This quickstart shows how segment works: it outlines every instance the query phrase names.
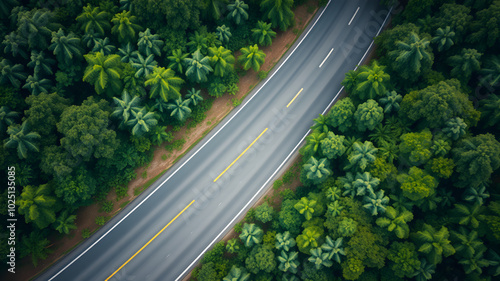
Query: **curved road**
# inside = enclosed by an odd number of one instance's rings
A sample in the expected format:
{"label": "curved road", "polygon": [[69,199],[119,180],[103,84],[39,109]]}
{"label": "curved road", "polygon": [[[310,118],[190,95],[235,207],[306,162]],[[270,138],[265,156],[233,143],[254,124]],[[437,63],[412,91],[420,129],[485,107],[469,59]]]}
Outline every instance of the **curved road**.
{"label": "curved road", "polygon": [[180,280],[192,267],[209,247],[215,243],[256,200],[304,139],[313,119],[328,108],[341,90],[340,84],[344,77],[344,73],[353,68],[364,58],[373,40],[387,20],[389,12],[372,0],[331,1],[324,10],[320,10],[307,29],[291,49],[273,73],[239,108],[231,114],[188,154],[151,187],[96,233],[37,278],[37,280],[85,281],[92,280]]}

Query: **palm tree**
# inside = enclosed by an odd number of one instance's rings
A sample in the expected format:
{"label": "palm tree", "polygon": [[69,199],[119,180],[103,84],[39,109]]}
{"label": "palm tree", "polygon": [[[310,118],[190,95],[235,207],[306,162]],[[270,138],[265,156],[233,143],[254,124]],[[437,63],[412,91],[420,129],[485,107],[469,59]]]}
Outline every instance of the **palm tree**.
{"label": "palm tree", "polygon": [[0,109],[0,133],[3,133],[6,128],[11,125],[14,124],[15,118],[19,117],[19,113],[14,111],[12,111],[6,106],[1,106]]}
{"label": "palm tree", "polygon": [[446,28],[445,29],[439,28],[436,30],[436,36],[432,38],[432,42],[437,44],[438,46],[438,51],[441,52],[447,50],[453,45],[454,45],[455,32],[451,30],[450,26],[446,26]]}
{"label": "palm tree", "polygon": [[483,272],[482,268],[490,266],[490,261],[485,259],[483,255],[484,251],[482,251],[477,253],[472,257],[464,258],[459,261],[459,264],[461,264],[464,266],[464,270],[466,274],[469,274],[473,273],[482,274]]}
{"label": "palm tree", "polygon": [[232,254],[237,252],[240,248],[240,244],[238,239],[234,238],[229,240],[228,239],[226,246],[226,250],[227,252]]}
{"label": "palm tree", "polygon": [[130,0],[121,0],[119,1],[120,5],[120,11],[126,10],[128,11],[132,11],[132,10],[134,6],[132,2],[134,1]]}
{"label": "palm tree", "polygon": [[344,190],[343,194],[341,195],[346,196],[348,196],[353,199],[356,194],[356,189],[353,184],[355,180],[355,179],[352,173],[349,172],[348,171],[344,177],[339,177],[339,179],[341,183]]}
{"label": "palm tree", "polygon": [[23,235],[20,245],[20,257],[24,257],[31,254],[31,258],[32,262],[35,267],[38,265],[38,261],[46,259],[48,255],[53,251],[49,249],[51,243],[39,230],[35,230],[30,232],[29,236]]}
{"label": "palm tree", "polygon": [[21,215],[24,215],[26,223],[34,222],[39,229],[42,229],[48,226],[56,220],[56,216],[54,210],[54,206],[56,203],[56,199],[51,192],[51,188],[47,183],[38,187],[28,185],[24,187],[20,197],[16,204],[19,206],[18,210]]}
{"label": "palm tree", "polygon": [[188,90],[188,94],[186,96],[186,100],[187,98],[190,102],[192,104],[195,106],[201,101],[203,101],[203,98],[200,93],[202,92],[200,90],[196,90],[193,88],[190,90]]}
{"label": "palm tree", "polygon": [[96,53],[91,53],[84,56],[88,64],[88,65],[84,73],[83,80],[84,81],[94,85],[95,91],[99,94],[103,93],[110,90],[115,93],[121,91],[121,69],[120,71],[121,63],[119,55],[109,55],[105,56],[101,51]]}
{"label": "palm tree", "polygon": [[118,55],[120,55],[121,59],[122,62],[127,63],[133,62],[133,61],[137,59],[138,55],[138,51],[136,50],[135,49],[131,43],[130,42],[118,49]]}
{"label": "palm tree", "polygon": [[454,204],[455,208],[455,211],[457,215],[456,219],[457,221],[460,225],[469,226],[469,225],[473,228],[478,228],[479,226],[479,221],[481,220],[482,214],[484,210],[484,207],[478,204],[475,204],[471,206],[470,205]]}
{"label": "palm tree", "polygon": [[412,276],[413,278],[414,276],[416,281],[424,281],[431,280],[432,278],[432,274],[436,273],[435,272],[435,265],[431,263],[427,263],[427,259],[421,259],[420,262],[420,267],[416,270]]}
{"label": "palm tree", "polygon": [[422,64],[432,64],[432,53],[429,49],[430,41],[424,38],[420,39],[418,35],[413,32],[409,37],[408,41],[405,42],[401,41],[396,42],[397,50],[390,52],[394,59],[395,67],[395,71],[400,71],[400,75],[404,78],[416,78],[420,75],[422,68]]}
{"label": "palm tree", "polygon": [[273,28],[279,27],[284,32],[288,27],[293,25],[294,19],[294,14],[292,10],[293,4],[293,0],[263,0],[260,5],[263,13],[263,17],[270,20]]}
{"label": "palm tree", "polygon": [[155,129],[155,131],[153,132],[151,137],[152,143],[156,145],[160,145],[165,142],[169,142],[171,141],[173,137],[171,133],[166,131],[168,127],[164,126],[156,126]]}
{"label": "palm tree", "polygon": [[384,217],[381,217],[376,220],[376,224],[382,228],[386,228],[390,232],[394,232],[397,237],[401,239],[405,239],[408,238],[410,231],[409,227],[407,223],[413,219],[413,215],[409,210],[403,209],[399,211],[395,209],[391,206],[388,206],[384,214]]}
{"label": "palm tree", "polygon": [[443,255],[447,257],[455,253],[455,248],[450,244],[452,243],[448,240],[449,236],[448,228],[442,226],[439,231],[435,230],[433,226],[423,223],[423,231],[418,231],[415,236],[417,241],[420,243],[420,247],[418,251],[428,255],[427,256],[430,263],[435,265],[439,264],[442,260]]}
{"label": "palm tree", "polygon": [[244,20],[248,20],[249,15],[247,11],[249,7],[248,5],[244,3],[244,1],[239,0],[235,0],[234,4],[229,4],[228,3],[227,8],[229,12],[227,16],[228,19],[233,19],[234,21],[237,25],[241,24]]}
{"label": "palm tree", "polygon": [[325,191],[325,195],[328,200],[333,202],[339,199],[340,199],[341,195],[342,195],[342,191],[340,187],[335,185],[335,186],[330,187]]}
{"label": "palm tree", "polygon": [[34,75],[43,74],[48,74],[52,75],[53,73],[51,67],[55,62],[54,60],[49,58],[45,58],[45,56],[44,52],[40,51],[41,52],[33,51],[31,53],[31,61],[26,65],[29,66],[27,67],[34,68]]}
{"label": "palm tree", "polygon": [[350,168],[359,169],[364,171],[369,164],[375,162],[376,156],[378,149],[374,147],[372,143],[368,141],[363,142],[365,143],[355,142],[352,146],[352,150],[348,158],[350,164],[343,169],[352,169]]}
{"label": "palm tree", "polygon": [[333,172],[329,169],[329,163],[326,157],[319,160],[311,156],[308,162],[303,165],[303,172],[305,173],[306,181],[307,181],[315,185],[320,184],[326,180]]}
{"label": "palm tree", "polygon": [[202,54],[206,54],[208,46],[208,41],[205,35],[200,35],[197,30],[193,35],[189,36],[189,40],[191,40],[186,44],[189,48],[190,53],[195,53],[198,49]]}
{"label": "palm tree", "polygon": [[154,112],[148,112],[146,108],[144,107],[138,111],[131,110],[133,119],[128,120],[125,124],[130,127],[132,127],[132,135],[136,136],[140,136],[144,133],[146,133],[150,131],[152,127],[156,126],[158,122],[155,117]]}
{"label": "palm tree", "polygon": [[150,94],[150,98],[157,96],[161,97],[165,101],[173,99],[177,99],[181,97],[180,91],[180,85],[185,82],[180,78],[175,76],[175,72],[169,68],[166,69],[162,67],[154,67],[153,72],[146,77],[145,86],[151,86]]}
{"label": "palm tree", "polygon": [[283,250],[287,252],[296,245],[295,239],[290,235],[289,231],[287,231],[283,233],[278,233],[275,238],[276,242],[275,244],[275,248],[278,250]]}
{"label": "palm tree", "polygon": [[7,132],[9,139],[4,140],[4,147],[9,148],[16,148],[20,159],[26,159],[28,156],[28,151],[40,152],[38,146],[35,142],[41,138],[39,134],[35,132],[31,132],[28,125],[28,121],[24,121],[21,125],[12,125],[8,127]]}
{"label": "palm tree", "polygon": [[292,252],[288,252],[281,250],[281,255],[277,257],[277,258],[280,263],[278,267],[281,271],[285,272],[289,272],[293,274],[297,273],[300,263],[298,259],[298,252],[294,251]]}
{"label": "palm tree", "polygon": [[137,54],[137,59],[133,59],[132,63],[131,63],[133,67],[137,69],[136,74],[135,72],[135,77],[139,78],[142,77],[146,77],[152,73],[157,66],[157,62],[154,60],[154,56],[155,55],[151,54],[145,58],[140,54]]}
{"label": "palm tree", "polygon": [[451,235],[456,252],[460,254],[461,256],[470,258],[479,252],[486,250],[486,247],[483,242],[479,239],[477,231],[473,230],[471,231],[461,227],[458,232],[456,231],[451,231]]}
{"label": "palm tree", "polygon": [[409,211],[411,212],[415,203],[415,202],[411,200],[402,194],[397,195],[395,194],[390,194],[389,196],[392,201],[392,206],[397,212]]}
{"label": "palm tree", "polygon": [[185,121],[192,111],[189,107],[190,99],[182,100],[180,97],[172,102],[167,105],[167,108],[172,111],[171,112],[170,116],[174,116],[177,120],[181,122]]}
{"label": "palm tree", "polygon": [[159,35],[155,34],[151,34],[151,32],[149,28],[147,28],[144,32],[140,32],[139,35],[139,40],[137,44],[140,52],[141,52],[147,56],[154,54],[158,56],[161,56],[161,51],[160,47],[163,45],[163,41],[159,39]]}
{"label": "palm tree", "polygon": [[31,76],[33,75],[29,75],[23,88],[28,90],[31,94],[36,96],[37,95],[41,93],[47,93],[49,92],[49,88],[51,85],[51,80],[47,79],[40,79],[37,75]]}
{"label": "palm tree", "polygon": [[26,59],[28,57],[26,52],[21,48],[27,45],[27,40],[22,37],[17,33],[13,31],[9,34],[5,35],[4,39],[2,43],[5,47],[4,50],[4,54],[11,53],[14,58],[18,55]]}
{"label": "palm tree", "polygon": [[110,29],[110,23],[109,23],[111,16],[108,12],[104,11],[100,11],[100,7],[93,7],[89,4],[85,7],[83,7],[83,11],[76,19],[81,25],[82,30],[86,33],[94,32],[99,34],[103,37],[106,33],[106,31]]}
{"label": "palm tree", "polygon": [[170,68],[174,70],[179,73],[184,73],[183,68],[184,60],[190,55],[188,54],[183,54],[181,49],[177,49],[172,51],[172,55],[167,57],[170,62],[168,66],[168,68]]}
{"label": "palm tree", "polygon": [[115,14],[111,21],[114,25],[111,30],[111,34],[117,34],[119,42],[123,43],[132,42],[136,37],[137,32],[141,30],[142,28],[140,25],[136,24],[137,18],[132,15],[130,11],[123,11],[120,13]]}
{"label": "palm tree", "polygon": [[400,104],[399,104],[402,100],[402,96],[396,93],[398,92],[395,91],[386,91],[385,96],[378,101],[383,105],[384,105],[384,113],[390,113],[394,111],[395,112],[399,111],[400,107]]}
{"label": "palm tree", "polygon": [[311,126],[311,130],[316,131],[322,133],[328,133],[329,131],[329,129],[327,123],[327,117],[321,114],[319,114],[318,118],[314,119],[313,118],[314,123],[312,127]]}
{"label": "palm tree", "polygon": [[379,66],[375,60],[371,66],[372,67],[365,66],[361,66],[358,74],[356,78],[357,82],[357,85],[355,93],[358,95],[361,100],[374,99],[376,96],[380,96],[386,93],[386,88],[389,84],[390,76],[384,72],[385,66]]}
{"label": "palm tree", "polygon": [[69,215],[68,211],[63,211],[60,215],[56,220],[54,223],[54,228],[60,233],[70,234],[69,233],[70,231],[77,228],[74,222],[76,219],[76,215]]}
{"label": "palm tree", "polygon": [[368,172],[364,172],[363,174],[357,172],[356,179],[353,183],[353,185],[357,190],[356,195],[359,196],[365,196],[363,195],[374,193],[380,183],[380,179],[370,176],[372,175]]}
{"label": "palm tree", "polygon": [[26,79],[26,75],[23,71],[24,67],[20,64],[18,64],[12,65],[7,59],[3,59],[0,63],[0,83],[7,83],[8,80],[14,87],[18,88],[22,85],[21,84],[20,80],[24,80]]}
{"label": "palm tree", "polygon": [[480,105],[481,105],[480,109],[481,113],[481,120],[484,121],[484,125],[488,127],[494,127],[500,124],[500,99],[498,95],[492,94],[488,97],[488,98],[480,101]]}
{"label": "palm tree", "polygon": [[[379,149],[379,154],[382,158],[386,159],[389,163],[393,163],[393,161],[398,159],[399,157],[399,146],[394,142],[389,142],[383,141],[380,148]],[[377,133],[377,129],[376,127],[375,134]]]}
{"label": "palm tree", "polygon": [[54,13],[49,11],[46,9],[32,9],[34,10],[20,12],[18,15],[18,33],[26,39],[31,50],[32,49],[42,50],[48,47],[47,40],[51,35],[52,31],[53,30],[60,26],[60,25],[53,23],[54,17]]}
{"label": "palm tree", "polygon": [[306,137],[306,143],[304,147],[300,150],[301,153],[306,159],[316,154],[320,146],[321,142],[327,135],[326,133],[322,133],[318,131],[313,131],[310,135]]}
{"label": "palm tree", "polygon": [[111,44],[110,40],[107,36],[103,39],[100,38],[96,39],[92,52],[100,52],[106,56],[114,53],[114,52],[116,48],[113,44]]}
{"label": "palm tree", "polygon": [[486,184],[482,184],[477,187],[469,187],[464,193],[463,198],[464,200],[474,204],[477,204],[481,206],[483,205],[485,200],[490,197],[489,193],[486,189]]}
{"label": "palm tree", "polygon": [[217,76],[224,77],[224,74],[230,72],[234,69],[234,65],[235,59],[231,51],[221,46],[217,48],[213,47],[209,48],[210,61],[214,70],[214,74]]}
{"label": "palm tree", "polygon": [[82,57],[82,49],[80,45],[80,39],[71,32],[65,37],[63,30],[59,28],[58,32],[52,32],[52,43],[49,47],[49,50],[53,51],[57,58],[60,63],[64,63],[67,67],[76,61],[74,60]]}
{"label": "palm tree", "polygon": [[2,18],[3,19],[8,17],[11,12],[12,8],[18,6],[19,4],[20,3],[16,0],[7,0],[0,2],[0,18]]}
{"label": "palm tree", "polygon": [[338,200],[331,203],[330,203],[326,206],[328,207],[327,212],[329,214],[333,217],[339,216],[344,208],[342,205],[340,205]]}
{"label": "palm tree", "polygon": [[247,69],[252,68],[256,71],[258,71],[265,60],[266,54],[258,48],[257,44],[254,44],[256,45],[245,47],[240,49],[240,52],[243,54],[238,57],[238,61],[243,65],[244,70],[249,70]]}
{"label": "palm tree", "polygon": [[306,197],[302,197],[300,201],[295,204],[294,207],[299,213],[304,215],[305,219],[308,220],[312,219],[315,210],[314,209],[318,203],[314,200],[310,200]]}
{"label": "palm tree", "polygon": [[245,223],[243,227],[242,232],[239,237],[243,241],[245,246],[247,247],[251,247],[256,244],[259,244],[262,240],[263,234],[263,230],[254,224],[249,224]]}
{"label": "palm tree", "polygon": [[321,247],[321,248],[324,252],[328,254],[328,259],[330,260],[334,259],[333,260],[340,264],[341,260],[340,255],[344,255],[345,256],[346,254],[343,247],[342,246],[343,238],[341,237],[337,238],[335,241],[330,238],[330,236],[326,236],[325,241],[325,242]]}
{"label": "palm tree", "polygon": [[247,273],[245,269],[241,269],[233,265],[227,276],[223,278],[223,281],[246,281],[250,279],[250,273]]}
{"label": "palm tree", "polygon": [[341,84],[345,87],[345,89],[348,93],[352,93],[355,89],[358,82],[357,77],[359,73],[359,71],[349,70],[345,75],[345,77]]}
{"label": "palm tree", "polygon": [[261,46],[268,46],[272,44],[272,39],[276,36],[276,32],[271,29],[271,23],[267,23],[262,21],[258,21],[257,23],[257,27],[251,30],[254,41],[260,45]]}
{"label": "palm tree", "polygon": [[485,60],[485,67],[481,70],[481,74],[485,76],[481,79],[481,84],[482,84],[486,83],[493,87],[498,85],[500,82],[500,56],[492,56]]}
{"label": "palm tree", "polygon": [[446,122],[446,126],[447,127],[443,128],[443,133],[447,136],[453,140],[457,140],[461,137],[466,134],[467,124],[459,117],[454,117],[456,118],[452,118]]}
{"label": "palm tree", "polygon": [[316,269],[319,270],[324,267],[330,267],[334,264],[333,263],[329,258],[329,254],[325,252],[322,251],[322,248],[316,248],[310,250],[311,255],[308,260],[310,262],[314,264]]}
{"label": "palm tree", "polygon": [[[387,125],[378,124],[373,131],[374,132],[369,135],[369,139],[377,144],[377,145],[382,147],[384,145],[388,143],[395,143],[396,136],[395,135],[392,131],[390,127]],[[381,147],[379,152],[383,152]],[[383,154],[378,154],[381,155]]]}
{"label": "palm tree", "polygon": [[216,29],[216,35],[221,42],[224,43],[228,43],[230,39],[231,36],[232,38],[232,35],[230,31],[230,28],[225,26],[226,25],[221,25],[223,26],[218,26]]}
{"label": "palm tree", "polygon": [[478,50],[472,49],[463,49],[460,55],[451,56],[448,60],[448,64],[454,68],[451,71],[451,75],[457,77],[462,78],[464,82],[468,81],[472,74],[472,72],[480,70],[481,66],[481,61],[480,61],[482,54],[477,51]]}
{"label": "palm tree", "polygon": [[188,78],[195,82],[199,83],[207,81],[207,77],[208,73],[214,71],[210,65],[210,58],[207,56],[204,57],[198,49],[192,54],[192,58],[185,58],[184,60],[187,67],[186,73],[185,73]]}
{"label": "palm tree", "polygon": [[89,32],[84,34],[82,37],[82,41],[83,45],[92,50],[97,43],[97,40],[102,38],[102,36],[100,33],[94,32],[93,30]]}
{"label": "palm tree", "polygon": [[131,98],[128,92],[125,89],[122,94],[122,98],[113,97],[114,103],[115,101],[116,106],[114,110],[111,115],[111,117],[119,118],[121,121],[121,125],[127,123],[133,111],[141,111],[140,104],[140,99],[137,95]]}
{"label": "palm tree", "polygon": [[208,18],[212,18],[214,20],[219,20],[222,15],[221,8],[223,4],[227,3],[228,0],[204,0],[205,12],[204,17],[208,19]]}
{"label": "palm tree", "polygon": [[366,204],[363,205],[363,207],[369,210],[372,216],[376,216],[382,213],[384,213],[389,202],[389,197],[385,196],[384,194],[384,190],[379,190],[379,191],[371,193],[364,197],[364,200]]}

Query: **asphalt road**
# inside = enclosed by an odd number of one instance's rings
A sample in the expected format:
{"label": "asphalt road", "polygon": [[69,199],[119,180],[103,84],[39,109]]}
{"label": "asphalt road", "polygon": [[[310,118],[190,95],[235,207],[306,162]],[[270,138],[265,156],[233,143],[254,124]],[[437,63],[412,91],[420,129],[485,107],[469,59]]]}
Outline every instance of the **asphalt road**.
{"label": "asphalt road", "polygon": [[378,1],[370,0],[338,1],[332,0],[324,10],[319,11],[309,26],[268,79],[258,86],[240,107],[234,111],[202,141],[145,192],[91,237],[42,274],[37,280],[85,281],[92,280],[178,280],[187,273],[207,249],[222,237],[257,199],[270,184],[278,171],[302,142],[314,119],[329,106],[341,90],[340,84],[348,70],[355,68],[366,53],[373,39],[387,18],[388,10],[378,6]]}

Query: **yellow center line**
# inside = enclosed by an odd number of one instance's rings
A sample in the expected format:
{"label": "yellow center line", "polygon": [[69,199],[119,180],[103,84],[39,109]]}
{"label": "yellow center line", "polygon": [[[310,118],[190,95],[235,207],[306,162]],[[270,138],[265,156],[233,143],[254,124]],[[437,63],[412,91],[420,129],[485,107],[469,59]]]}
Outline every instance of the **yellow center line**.
{"label": "yellow center line", "polygon": [[212,182],[216,182],[231,166],[242,156],[246,153],[249,148],[253,146],[256,141],[269,129],[267,128],[249,145],[230,165]]}
{"label": "yellow center line", "polygon": [[164,227],[153,237],[143,246],[130,258],[114,272],[106,279],[104,280],[107,281],[110,279],[127,264],[136,256],[146,247],[155,239],[172,223],[184,212],[196,201],[194,200],[188,205],[178,214]]}
{"label": "yellow center line", "polygon": [[289,103],[286,107],[288,108],[298,96],[303,90],[303,88],[300,89],[300,90],[295,96]]}

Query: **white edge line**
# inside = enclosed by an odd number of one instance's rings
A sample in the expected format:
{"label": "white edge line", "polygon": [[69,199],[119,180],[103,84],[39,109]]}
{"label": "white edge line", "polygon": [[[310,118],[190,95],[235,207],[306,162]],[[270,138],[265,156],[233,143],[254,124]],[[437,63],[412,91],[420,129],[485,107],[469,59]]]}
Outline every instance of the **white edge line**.
{"label": "white edge line", "polygon": [[[310,128],[299,142],[275,171],[264,184],[257,192],[249,201],[226,226],[216,237],[195,259],[174,281],[179,281],[183,276],[203,255],[218,239],[228,228],[241,214],[269,182],[276,174],[288,160],[291,156],[301,144],[310,132],[311,132]],[[323,112],[323,114],[326,112],[337,98],[340,93],[344,88],[343,85],[341,88],[326,108]],[[385,25],[388,18],[392,11],[392,6],[388,13],[377,34],[377,36]],[[330,0],[323,11],[318,18],[319,19],[328,6],[331,1]],[[368,51],[371,47],[373,43],[367,48],[369,49],[365,52],[365,56]],[[317,21],[316,21],[310,30],[313,28]]]}
{"label": "white edge line", "polygon": [[[79,255],[58,272],[48,280],[51,281],[55,278],[75,262],[82,256],[92,248],[106,236],[124,220],[146,201],[150,197],[166,182],[173,176],[186,164],[202,149],[233,119],[260,91],[272,78],[281,68],[288,60],[300,45],[317,23],[329,5],[331,0],[329,1],[321,13],[311,27],[297,45],[292,51],[286,58],[283,62],[272,74],[246,103],[242,105],[238,111],[211,137],[192,155],[179,167],[166,179],[145,198],[140,202],[128,213],[92,244]],[[202,253],[203,253],[207,250],[205,249]],[[196,261],[200,258],[198,257],[195,261]],[[210,245],[214,244],[212,242]],[[190,265],[188,268],[192,266]]]}
{"label": "white edge line", "polygon": [[319,66],[320,69],[322,66],[328,58],[334,49],[333,47],[328,54]]}
{"label": "white edge line", "polygon": [[353,20],[357,14],[360,8],[359,6],[349,22],[348,25],[352,25],[351,24]]}

